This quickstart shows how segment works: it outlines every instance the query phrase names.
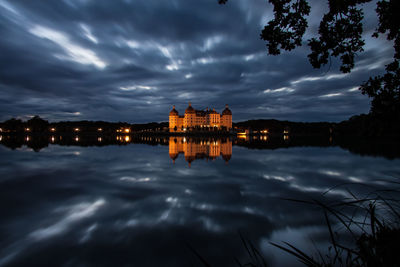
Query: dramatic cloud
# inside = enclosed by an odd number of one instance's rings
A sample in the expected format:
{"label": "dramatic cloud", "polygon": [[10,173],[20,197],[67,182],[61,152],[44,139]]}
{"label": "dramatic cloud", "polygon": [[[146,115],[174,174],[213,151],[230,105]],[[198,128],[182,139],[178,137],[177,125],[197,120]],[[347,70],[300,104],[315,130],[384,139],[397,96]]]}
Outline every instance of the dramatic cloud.
{"label": "dramatic cloud", "polygon": [[[300,121],[340,121],[353,115],[368,112],[370,100],[356,89],[369,76],[382,73],[385,65],[389,63],[393,52],[390,44],[383,39],[371,38],[376,22],[373,3],[367,5],[365,17],[365,52],[358,55],[355,69],[349,75],[338,72],[338,62],[333,59],[329,67],[318,70],[312,68],[307,60],[308,46],[303,46],[290,53],[285,52],[278,56],[268,56],[265,44],[259,37],[260,31],[272,16],[270,5],[263,0],[249,1],[230,1],[228,5],[219,6],[216,0],[199,1],[191,0],[159,1],[153,0],[131,1],[109,1],[73,0],[36,2],[26,0],[14,1],[0,0],[0,108],[0,121],[14,117],[27,118],[36,114],[51,120],[102,120],[135,122],[166,121],[168,113],[174,103],[182,113],[190,100],[197,109],[209,107],[221,110],[229,103],[234,115],[234,121],[257,118],[273,118]],[[317,32],[319,21],[326,10],[326,4],[313,0],[309,29],[306,34],[305,40]]]}

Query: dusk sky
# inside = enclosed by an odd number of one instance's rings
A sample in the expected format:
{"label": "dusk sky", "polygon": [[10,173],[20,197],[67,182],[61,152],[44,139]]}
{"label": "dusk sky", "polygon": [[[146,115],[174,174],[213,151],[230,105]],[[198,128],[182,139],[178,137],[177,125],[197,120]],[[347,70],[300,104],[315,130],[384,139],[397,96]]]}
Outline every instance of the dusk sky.
{"label": "dusk sky", "polygon": [[[190,100],[195,109],[214,108],[220,112],[228,103],[233,113],[233,121],[252,119],[275,119],[299,121],[342,121],[353,115],[369,112],[370,99],[359,92],[358,86],[370,76],[383,73],[385,64],[391,63],[393,52],[392,44],[383,39],[376,39],[371,37],[376,25],[375,2],[366,5],[364,36],[366,40],[365,51],[356,57],[356,66],[350,74],[341,74],[334,58],[332,64],[321,69],[313,69],[308,61],[309,47],[305,45],[291,52],[285,52],[278,56],[269,56],[264,42],[259,37],[262,29],[272,17],[272,7],[266,0],[231,0],[225,5],[218,5],[217,0],[130,0],[120,1],[88,0],[40,1],[24,0],[0,1],[0,121],[15,117],[23,119],[38,115],[50,121],[71,120],[92,120],[121,121],[135,123],[168,121],[168,114],[174,104],[179,112],[183,113]],[[310,27],[306,33],[304,43],[317,32],[317,28],[327,5],[327,1],[311,1]]]}

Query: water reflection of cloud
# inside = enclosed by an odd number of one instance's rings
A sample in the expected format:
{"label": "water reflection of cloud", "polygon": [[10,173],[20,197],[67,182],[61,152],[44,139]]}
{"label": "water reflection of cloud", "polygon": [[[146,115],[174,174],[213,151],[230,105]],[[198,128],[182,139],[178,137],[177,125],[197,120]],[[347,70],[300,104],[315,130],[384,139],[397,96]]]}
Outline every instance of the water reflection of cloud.
{"label": "water reflection of cloud", "polygon": [[324,238],[320,238],[328,235],[327,231],[326,226],[305,226],[296,228],[290,227],[286,227],[282,229],[274,231],[270,237],[265,237],[260,240],[260,245],[262,252],[270,258],[272,266],[305,266],[299,262],[293,262],[294,258],[288,257],[287,253],[271,245],[270,242],[282,245],[282,241],[287,242],[304,251],[310,251],[313,255],[316,251],[316,248],[323,253],[325,248],[329,247],[329,242]]}
{"label": "water reflection of cloud", "polygon": [[92,233],[97,229],[98,225],[96,222],[95,224],[94,224],[90,226],[85,230],[83,235],[81,239],[80,238],[80,243],[84,243],[88,241],[91,237]]}
{"label": "water reflection of cloud", "polygon": [[50,238],[57,235],[61,234],[66,231],[70,228],[72,224],[76,223],[81,220],[85,219],[94,215],[100,207],[104,205],[107,202],[103,199],[100,199],[92,203],[80,203],[67,209],[69,210],[65,217],[56,223],[50,226],[43,228],[38,229],[32,232],[29,236],[38,241],[44,239]]}
{"label": "water reflection of cloud", "polygon": [[[13,204],[12,208],[0,201],[0,210],[2,214],[2,226],[10,240],[17,240],[14,245],[6,244],[10,248],[1,252],[0,259],[22,250],[12,261],[26,267],[28,258],[38,259],[40,254],[52,257],[54,251],[62,253],[67,248],[79,249],[83,246],[109,264],[120,251],[137,251],[140,256],[149,254],[156,249],[165,250],[165,254],[159,256],[157,263],[175,261],[179,250],[177,236],[182,235],[198,247],[208,247],[204,254],[209,259],[226,260],[226,250],[218,255],[214,252],[229,247],[239,258],[244,249],[237,234],[238,229],[244,229],[258,246],[262,241],[286,238],[292,233],[299,238],[307,238],[308,233],[315,236],[317,231],[307,231],[308,227],[324,227],[323,214],[309,206],[301,206],[289,201],[283,201],[282,198],[304,199],[320,199],[326,190],[342,183],[356,182],[355,177],[367,185],[374,184],[378,178],[384,179],[400,173],[399,160],[389,161],[385,159],[358,156],[337,148],[302,148],[267,150],[251,150],[241,147],[232,147],[235,155],[226,166],[222,160],[210,163],[200,159],[189,169],[183,157],[172,166],[167,146],[152,147],[144,145],[131,145],[123,147],[114,146],[82,148],[80,158],[73,155],[77,148],[67,147],[51,147],[44,153],[22,153],[0,149],[2,164],[0,170],[0,199],[4,199]],[[124,260],[128,257],[131,264],[142,266],[146,263],[138,259],[138,254],[126,253]],[[334,200],[343,195],[335,192],[344,188],[335,188],[323,197],[327,200]],[[53,257],[54,265],[62,265],[66,263]],[[98,196],[103,196],[104,203],[95,205]],[[40,240],[41,248],[34,250],[36,240]],[[93,199],[79,204],[76,199]],[[340,176],[322,172],[340,172]],[[364,192],[358,186],[353,192]],[[33,232],[42,237],[32,238]],[[68,206],[63,203],[77,203]],[[26,214],[21,217],[14,214]],[[56,243],[58,248],[51,247]],[[106,203],[108,208],[102,209]]]}
{"label": "water reflection of cloud", "polygon": [[275,180],[279,181],[286,182],[290,181],[294,179],[295,178],[291,176],[283,177],[284,176],[270,175],[264,174],[263,177],[268,180]]}
{"label": "water reflection of cloud", "polygon": [[148,182],[153,180],[155,180],[149,177],[138,178],[127,176],[122,176],[124,177],[120,177],[121,182],[122,181],[135,182]]}

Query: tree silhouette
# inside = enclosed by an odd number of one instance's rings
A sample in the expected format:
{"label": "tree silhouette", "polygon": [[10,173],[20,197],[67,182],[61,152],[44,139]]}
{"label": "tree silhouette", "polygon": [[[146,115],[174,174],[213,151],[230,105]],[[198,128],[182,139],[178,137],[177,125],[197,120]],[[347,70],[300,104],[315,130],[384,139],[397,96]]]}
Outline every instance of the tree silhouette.
{"label": "tree silhouette", "polygon": [[[318,35],[307,42],[312,52],[308,55],[309,61],[314,68],[318,68],[329,63],[332,57],[339,58],[341,62],[340,71],[348,74],[354,67],[354,59],[358,52],[362,52],[365,43],[362,38],[363,28],[362,20],[364,16],[362,5],[372,0],[328,0],[329,10],[323,17],[320,23]],[[371,114],[380,116],[390,119],[400,120],[400,69],[399,65],[400,55],[400,21],[397,16],[400,12],[400,0],[379,0],[377,4],[376,12],[378,17],[378,24],[372,37],[377,37],[381,34],[386,34],[387,41],[394,41],[394,49],[393,62],[386,66],[386,74],[370,78],[360,86],[361,92],[372,98],[371,107]],[[308,25],[306,17],[310,12],[310,6],[307,0],[268,0],[273,5],[274,17],[262,30],[260,37],[267,42],[268,54],[277,55],[283,50],[290,51],[303,44],[303,37]],[[225,4],[229,0],[218,0],[219,4]]]}

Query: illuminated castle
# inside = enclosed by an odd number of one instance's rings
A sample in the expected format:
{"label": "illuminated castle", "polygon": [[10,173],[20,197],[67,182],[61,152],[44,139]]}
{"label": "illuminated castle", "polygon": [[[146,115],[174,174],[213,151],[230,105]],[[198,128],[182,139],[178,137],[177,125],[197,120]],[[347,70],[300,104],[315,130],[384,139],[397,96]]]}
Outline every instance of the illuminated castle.
{"label": "illuminated castle", "polygon": [[186,109],[184,115],[179,115],[178,111],[175,108],[175,104],[169,114],[169,128],[170,132],[183,132],[193,130],[191,129],[207,130],[207,128],[216,128],[220,130],[222,129],[228,131],[232,128],[232,113],[227,104],[221,115],[213,109],[200,110],[196,110],[192,107],[189,101],[189,105]]}

